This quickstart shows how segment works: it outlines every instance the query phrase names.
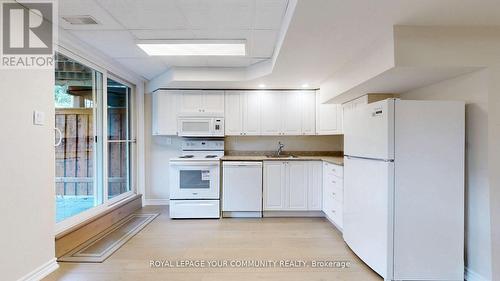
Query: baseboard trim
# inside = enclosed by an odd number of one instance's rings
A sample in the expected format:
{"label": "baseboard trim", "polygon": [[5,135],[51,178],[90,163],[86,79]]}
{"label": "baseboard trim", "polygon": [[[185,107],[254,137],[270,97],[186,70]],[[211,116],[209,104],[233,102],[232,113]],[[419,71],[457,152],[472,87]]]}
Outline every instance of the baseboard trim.
{"label": "baseboard trim", "polygon": [[263,211],[263,217],[324,217],[324,213],[321,211]]}
{"label": "baseboard trim", "polygon": [[474,271],[469,269],[466,266],[465,271],[465,280],[470,281],[488,281],[490,280],[486,278]]}
{"label": "baseboard trim", "polygon": [[56,263],[56,258],[53,258],[53,259],[49,261],[42,265],[23,277],[18,280],[19,281],[38,281],[49,275],[49,274],[58,269],[59,266],[57,262]]}
{"label": "baseboard trim", "polygon": [[244,211],[223,211],[222,213],[222,217],[225,218],[262,218],[262,212]]}
{"label": "baseboard trim", "polygon": [[143,205],[147,206],[154,205],[169,205],[169,199],[144,199]]}

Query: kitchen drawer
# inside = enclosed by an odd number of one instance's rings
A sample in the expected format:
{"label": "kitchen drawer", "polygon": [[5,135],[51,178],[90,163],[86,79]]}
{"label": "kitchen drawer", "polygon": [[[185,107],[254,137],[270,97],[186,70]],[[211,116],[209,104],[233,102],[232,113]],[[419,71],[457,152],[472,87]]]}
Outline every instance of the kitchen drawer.
{"label": "kitchen drawer", "polygon": [[220,218],[220,206],[219,200],[170,200],[169,212],[170,218]]}
{"label": "kitchen drawer", "polygon": [[324,192],[324,196],[330,197],[331,199],[336,201],[341,204],[343,204],[343,191],[341,190],[333,189],[331,190],[327,190]]}
{"label": "kitchen drawer", "polygon": [[343,166],[341,166],[325,162],[324,161],[323,170],[324,175],[328,175],[328,176],[332,175],[337,177],[339,178],[343,178]]}
{"label": "kitchen drawer", "polygon": [[[343,205],[341,204],[334,204],[331,210],[332,214],[331,220],[339,227],[342,228],[343,226]],[[338,203],[337,201],[336,203]]]}
{"label": "kitchen drawer", "polygon": [[327,206],[324,210],[325,215],[338,226],[342,228],[343,222],[343,204],[336,200],[331,199],[327,199],[324,201],[329,202]]}

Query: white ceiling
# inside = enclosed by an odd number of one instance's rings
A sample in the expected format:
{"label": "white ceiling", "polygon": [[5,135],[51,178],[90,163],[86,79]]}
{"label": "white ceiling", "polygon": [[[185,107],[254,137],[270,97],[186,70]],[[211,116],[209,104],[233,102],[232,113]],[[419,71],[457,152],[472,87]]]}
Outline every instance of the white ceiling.
{"label": "white ceiling", "polygon": [[[101,22],[103,26],[93,27],[96,31],[72,28],[71,32],[84,41],[96,47],[116,60],[147,78],[155,76],[165,71],[169,65],[188,66],[245,66],[271,57],[288,0],[269,1],[263,0],[154,0],[147,1],[130,0],[60,0],[60,15],[89,14]],[[394,25],[487,26],[500,26],[499,0],[379,0],[375,1],[361,0],[299,0],[271,74],[251,81],[231,82],[174,82],[171,87],[210,87],[253,88],[261,82],[272,88],[296,88],[305,82],[314,88],[365,50],[381,35],[391,30]],[[250,58],[209,58],[189,59],[148,57],[133,44],[138,39],[184,39],[188,38],[247,39],[251,52]]]}
{"label": "white ceiling", "polygon": [[[172,66],[189,67],[246,67],[261,61],[269,59],[273,55],[282,21],[289,0],[130,0],[65,0],[59,2],[60,26],[84,42],[96,48],[108,56],[134,71],[145,78],[150,79],[164,72]],[[243,57],[150,57],[135,45],[137,41],[146,39],[245,39],[247,44],[247,56]],[[97,25],[71,25],[62,18],[63,16],[91,15],[99,24]]]}

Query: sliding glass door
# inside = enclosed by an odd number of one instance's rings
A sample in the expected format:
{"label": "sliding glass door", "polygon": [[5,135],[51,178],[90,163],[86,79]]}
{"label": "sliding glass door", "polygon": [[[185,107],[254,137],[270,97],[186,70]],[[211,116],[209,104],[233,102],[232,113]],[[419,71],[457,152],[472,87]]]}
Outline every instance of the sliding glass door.
{"label": "sliding glass door", "polygon": [[133,193],[134,144],[133,129],[133,86],[117,78],[108,78],[108,73],[104,70],[97,70],[72,58],[69,54],[56,53],[56,58],[54,98],[55,114],[55,157],[56,221],[58,230],[62,230],[82,220],[98,214],[100,210]]}
{"label": "sliding glass door", "polygon": [[117,196],[131,191],[131,154],[133,142],[131,135],[131,87],[112,79],[108,78],[107,81],[107,127],[108,137],[107,141],[108,167],[108,192],[107,194],[108,200]]}
{"label": "sliding glass door", "polygon": [[103,74],[100,72],[79,63],[61,54],[56,54],[55,86],[54,93],[55,117],[55,167],[56,173],[55,177],[56,193],[56,222],[59,222],[103,203],[103,197],[100,188],[99,175],[97,171],[99,157],[102,153],[102,148],[95,140],[100,129],[97,125],[102,112],[98,106],[103,90],[102,84]]}

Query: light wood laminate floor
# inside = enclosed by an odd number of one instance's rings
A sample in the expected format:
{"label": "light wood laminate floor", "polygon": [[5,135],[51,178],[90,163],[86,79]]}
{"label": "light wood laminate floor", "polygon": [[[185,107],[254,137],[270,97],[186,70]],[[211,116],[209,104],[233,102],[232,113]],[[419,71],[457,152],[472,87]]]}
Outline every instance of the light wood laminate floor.
{"label": "light wood laminate floor", "polygon": [[[171,220],[168,216],[168,209],[164,207],[149,206],[142,209],[141,212],[160,212],[162,214],[103,263],[95,264],[60,263],[60,268],[43,280],[70,280],[74,281],[109,280],[206,280],[236,280],[240,281],[251,280],[357,280],[361,281],[382,280],[378,275],[356,257],[343,241],[339,232],[324,218],[280,218],[246,219],[196,220]],[[186,260],[302,260],[310,261],[315,260],[350,261],[350,268],[313,268],[309,267],[287,268],[280,267],[246,268],[225,267],[221,268],[150,268],[150,260],[167,260],[171,261]]]}

